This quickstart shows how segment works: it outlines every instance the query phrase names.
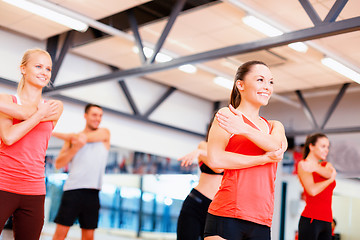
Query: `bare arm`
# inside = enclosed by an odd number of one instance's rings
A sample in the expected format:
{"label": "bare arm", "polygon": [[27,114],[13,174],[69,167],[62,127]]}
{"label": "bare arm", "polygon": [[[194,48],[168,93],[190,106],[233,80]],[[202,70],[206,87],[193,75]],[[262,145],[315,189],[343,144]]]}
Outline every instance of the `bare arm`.
{"label": "bare arm", "polygon": [[304,171],[312,173],[313,172],[315,172],[325,178],[330,178],[332,175],[333,171],[335,171],[335,169],[332,165],[331,163],[327,162],[325,166],[323,166],[320,164],[316,162],[310,161],[302,161],[301,165]]}
{"label": "bare arm", "polygon": [[322,176],[322,177],[327,178],[331,178],[333,171],[336,171],[334,167],[333,167],[331,163],[327,162],[327,163],[324,167],[318,164],[318,166],[315,170],[315,172]]}
{"label": "bare arm", "polygon": [[1,114],[0,115],[0,132],[1,140],[7,145],[11,145],[16,142],[24,136],[38,124],[48,113],[51,109],[51,105],[47,103],[43,103],[38,106],[38,110],[28,119],[17,124],[13,125],[13,119],[8,117],[8,116]]}
{"label": "bare arm", "polygon": [[85,133],[87,137],[87,142],[104,142],[105,145],[109,150],[110,146],[110,131],[106,128],[98,128],[98,129],[94,131],[88,132]]}
{"label": "bare arm", "polygon": [[25,106],[17,104],[12,102],[12,98],[10,95],[4,94],[0,94],[0,112],[4,114],[9,116],[9,117],[21,120],[25,120],[27,119],[37,111],[37,108],[34,106]]}
{"label": "bare arm", "polygon": [[231,135],[220,127],[216,119],[215,119],[210,130],[208,144],[208,155],[206,163],[209,167],[215,170],[226,169],[238,169],[247,168],[259,165],[263,165],[267,163],[273,163],[278,162],[282,159],[285,148],[283,147],[273,152],[268,152],[262,155],[255,156],[251,156],[234,153],[225,151],[229,139]]}
{"label": "bare arm", "polygon": [[190,165],[194,162],[197,161],[195,162],[199,161],[199,158],[205,157],[206,159],[207,155],[207,143],[204,141],[203,141],[199,143],[198,148],[182,157],[177,160],[180,161],[181,161],[181,166],[185,166],[186,167]]}
{"label": "bare arm", "polygon": [[104,144],[108,147],[110,147],[110,132],[108,129],[104,128],[100,128],[94,131],[83,133],[85,132],[77,133],[67,133],[53,132],[52,135],[53,136],[57,138],[61,139],[65,141],[72,141],[70,140],[76,137],[80,134],[85,134],[87,138],[87,141],[85,142],[104,142]]}
{"label": "bare arm", "polygon": [[53,136],[62,140],[67,141],[71,141],[72,137],[74,137],[77,135],[74,133],[64,133],[56,132],[52,132],[52,136]]}
{"label": "bare arm", "polygon": [[220,109],[216,116],[217,121],[219,122],[219,126],[229,133],[245,136],[259,147],[265,151],[275,151],[282,147],[287,148],[287,142],[283,125],[278,121],[268,121],[271,125],[271,130],[270,134],[260,131],[250,126],[243,121],[242,113],[230,105],[229,104],[229,108],[224,108]]}
{"label": "bare arm", "polygon": [[300,161],[298,165],[298,176],[301,183],[304,189],[309,195],[314,196],[315,196],[321,192],[335,180],[336,173],[335,168],[331,175],[331,177],[324,181],[315,183],[313,177],[312,172],[306,171],[304,168],[304,161]]}
{"label": "bare arm", "polygon": [[76,136],[75,136],[70,140],[72,141],[66,141],[61,150],[58,156],[55,161],[55,166],[58,170],[59,169],[65,166],[72,160],[75,155],[86,143],[86,135],[84,134],[80,134]]}

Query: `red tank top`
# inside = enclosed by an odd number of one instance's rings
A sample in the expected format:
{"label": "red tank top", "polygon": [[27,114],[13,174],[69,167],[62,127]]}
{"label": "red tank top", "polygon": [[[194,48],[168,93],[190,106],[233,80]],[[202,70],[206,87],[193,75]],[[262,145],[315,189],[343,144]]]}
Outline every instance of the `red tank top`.
{"label": "red tank top", "polygon": [[[30,131],[23,137],[13,144],[9,146],[1,142],[0,147],[0,190],[19,194],[30,195],[42,195],[46,194],[44,176],[45,165],[44,161],[49,139],[54,126],[52,121],[47,122],[41,122]],[[17,124],[22,121],[13,118],[13,125]],[[16,97],[13,95],[13,101],[17,103]]]}
{"label": "red tank top", "polygon": [[[306,191],[304,192],[305,196],[306,205],[304,210],[301,215],[305,217],[314,219],[328,222],[332,222],[333,219],[332,214],[332,199],[333,191],[336,185],[334,180],[331,184],[326,187],[323,191],[318,194],[314,196],[310,196]],[[315,183],[324,181],[327,179],[314,172],[312,173]],[[324,161],[320,165],[325,166],[328,162]]]}
{"label": "red tank top", "polygon": [[[218,191],[209,207],[209,213],[214,215],[241,219],[257,223],[262,225],[271,226],[274,206],[274,196],[276,172],[277,168],[277,163],[269,163],[267,164],[243,169],[225,170],[221,185]],[[266,152],[242,135],[235,135],[230,138],[227,146],[225,150],[231,152],[247,155],[261,155]],[[243,116],[244,122],[257,129],[258,129],[253,123]],[[267,123],[270,130],[271,128],[269,123],[264,119]]]}

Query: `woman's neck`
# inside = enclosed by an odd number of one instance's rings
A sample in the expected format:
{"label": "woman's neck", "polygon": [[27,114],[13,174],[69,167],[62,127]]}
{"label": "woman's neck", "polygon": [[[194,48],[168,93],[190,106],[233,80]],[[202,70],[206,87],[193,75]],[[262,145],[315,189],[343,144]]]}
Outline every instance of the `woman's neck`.
{"label": "woman's neck", "polygon": [[242,102],[237,109],[246,115],[246,117],[250,118],[252,120],[258,120],[259,118],[259,112],[260,108],[258,107],[252,106],[254,105],[244,103]]}
{"label": "woman's neck", "polygon": [[307,160],[317,162],[318,163],[320,159],[314,155],[313,154],[309,154],[306,158]]}
{"label": "woman's neck", "polygon": [[18,95],[20,98],[22,103],[26,105],[37,105],[40,101],[42,97],[42,89],[34,88],[32,88],[24,86],[24,87],[20,92],[19,90]]}

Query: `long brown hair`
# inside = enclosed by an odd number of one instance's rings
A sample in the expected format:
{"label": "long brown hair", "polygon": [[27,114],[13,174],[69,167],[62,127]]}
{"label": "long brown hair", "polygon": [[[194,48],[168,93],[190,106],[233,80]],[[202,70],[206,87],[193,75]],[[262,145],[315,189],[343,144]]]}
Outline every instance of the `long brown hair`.
{"label": "long brown hair", "polygon": [[241,96],[239,91],[236,85],[236,81],[239,80],[244,80],[245,77],[248,72],[250,72],[251,68],[253,65],[257,65],[259,64],[268,67],[264,62],[256,60],[254,60],[246,62],[240,66],[239,67],[237,70],[232,90],[230,97],[230,104],[235,108],[237,108],[240,104],[241,100]]}
{"label": "long brown hair", "polygon": [[[50,59],[51,61],[51,57],[50,54],[46,51],[42,49],[38,48],[33,48],[35,49],[28,49],[24,54],[22,58],[22,60],[20,66],[26,66],[30,59],[33,54],[38,53],[44,54],[48,56]],[[25,84],[25,80],[23,74],[18,84],[17,91],[18,95],[20,93],[23,88]]]}
{"label": "long brown hair", "polygon": [[310,144],[314,146],[319,138],[323,138],[323,137],[327,138],[327,136],[325,134],[321,133],[317,133],[307,136],[304,146],[303,160],[304,158],[305,160],[310,152],[310,147],[309,149]]}

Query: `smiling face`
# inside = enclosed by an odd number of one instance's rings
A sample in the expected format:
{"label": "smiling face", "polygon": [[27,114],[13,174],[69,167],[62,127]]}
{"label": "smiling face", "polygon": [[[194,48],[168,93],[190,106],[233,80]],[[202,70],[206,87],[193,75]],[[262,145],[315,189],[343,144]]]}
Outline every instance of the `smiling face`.
{"label": "smiling face", "polygon": [[51,77],[52,63],[51,58],[46,54],[42,52],[34,52],[29,54],[28,58],[20,67],[21,72],[23,76],[24,81],[24,85],[28,84],[31,85],[41,88],[45,87],[49,82]]}
{"label": "smiling face", "polygon": [[245,76],[243,80],[237,80],[236,85],[241,95],[242,101],[246,101],[251,103],[257,106],[267,105],[271,95],[273,91],[273,77],[268,67],[264,65],[260,64],[252,65],[250,70]]}
{"label": "smiling face", "polygon": [[101,122],[103,113],[103,111],[102,109],[98,107],[93,106],[88,109],[88,110],[84,115],[86,122],[86,127],[91,130],[96,130],[99,126]]}
{"label": "smiling face", "polygon": [[321,160],[325,160],[328,154],[329,150],[329,141],[327,137],[322,137],[318,138],[315,144],[316,145],[311,144],[309,145],[310,151],[310,153],[314,155],[317,159]]}

